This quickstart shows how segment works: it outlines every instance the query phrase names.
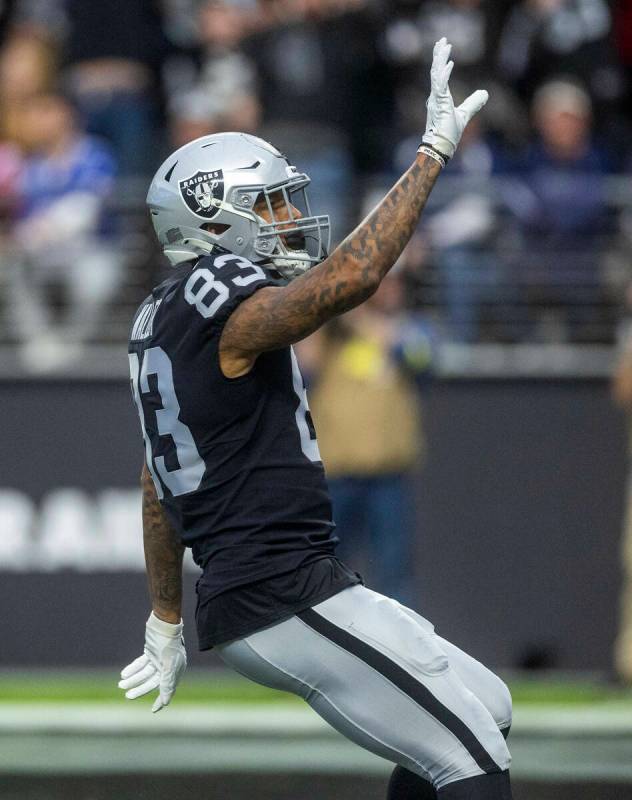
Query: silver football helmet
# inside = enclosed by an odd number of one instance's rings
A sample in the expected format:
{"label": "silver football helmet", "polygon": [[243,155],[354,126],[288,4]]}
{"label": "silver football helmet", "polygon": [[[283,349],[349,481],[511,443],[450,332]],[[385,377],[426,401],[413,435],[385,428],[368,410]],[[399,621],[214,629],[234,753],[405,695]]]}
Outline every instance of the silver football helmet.
{"label": "silver football helmet", "polygon": [[[290,164],[285,156],[264,140],[248,134],[231,132],[204,136],[178,149],[159,168],[150,185],[147,198],[155,231],[166,255],[173,265],[210,253],[217,246],[256,263],[267,263],[286,278],[295,278],[326,257],[330,242],[330,225],[328,215],[312,215],[306,191],[310,178]],[[255,212],[255,203],[265,199],[270,217],[269,222]],[[278,211],[279,197],[285,202],[286,215],[280,220]]]}

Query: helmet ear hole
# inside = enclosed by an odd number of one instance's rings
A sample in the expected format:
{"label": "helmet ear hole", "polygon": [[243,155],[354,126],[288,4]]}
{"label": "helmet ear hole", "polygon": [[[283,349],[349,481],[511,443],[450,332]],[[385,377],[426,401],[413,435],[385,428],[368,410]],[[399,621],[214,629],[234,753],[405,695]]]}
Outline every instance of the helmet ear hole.
{"label": "helmet ear hole", "polygon": [[218,223],[205,223],[199,226],[201,229],[216,235],[220,235],[224,233],[232,227],[228,224]]}

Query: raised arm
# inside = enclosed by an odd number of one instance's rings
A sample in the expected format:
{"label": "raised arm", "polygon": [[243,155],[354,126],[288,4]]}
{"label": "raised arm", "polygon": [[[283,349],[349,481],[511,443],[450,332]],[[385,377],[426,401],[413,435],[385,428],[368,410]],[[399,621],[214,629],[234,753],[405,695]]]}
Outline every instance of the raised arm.
{"label": "raised arm", "polygon": [[237,308],[226,323],[220,344],[221,369],[231,377],[246,373],[261,352],[289,345],[303,339],[333,317],[357,306],[375,292],[383,278],[396,261],[413,233],[441,168],[454,152],[467,122],[487,101],[487,92],[477,91],[456,109],[447,84],[454,64],[449,59],[451,46],[443,38],[435,46],[431,77],[431,92],[428,102],[427,128],[416,160],[375,209],[326,260],[285,287],[267,287],[260,290]]}
{"label": "raised arm", "polygon": [[225,362],[241,360],[246,372],[259,353],[295,343],[312,333],[333,317],[357,306],[375,292],[384,276],[395,262],[413,233],[423,208],[441,168],[438,162],[421,153],[415,162],[370,215],[325,261],[284,287],[267,287],[260,290],[235,310],[226,324],[221,340],[222,366],[225,372]]}

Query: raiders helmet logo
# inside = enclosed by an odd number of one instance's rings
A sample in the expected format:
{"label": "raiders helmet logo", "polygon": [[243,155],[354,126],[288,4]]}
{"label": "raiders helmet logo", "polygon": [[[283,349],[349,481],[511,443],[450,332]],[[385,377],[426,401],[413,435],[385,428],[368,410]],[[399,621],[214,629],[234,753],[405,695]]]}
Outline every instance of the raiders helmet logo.
{"label": "raiders helmet logo", "polygon": [[224,197],[224,183],[222,170],[209,171],[199,171],[191,177],[179,181],[179,187],[181,195],[188,208],[196,215],[205,219],[210,219],[218,213],[219,209],[212,204],[213,199],[222,201]]}

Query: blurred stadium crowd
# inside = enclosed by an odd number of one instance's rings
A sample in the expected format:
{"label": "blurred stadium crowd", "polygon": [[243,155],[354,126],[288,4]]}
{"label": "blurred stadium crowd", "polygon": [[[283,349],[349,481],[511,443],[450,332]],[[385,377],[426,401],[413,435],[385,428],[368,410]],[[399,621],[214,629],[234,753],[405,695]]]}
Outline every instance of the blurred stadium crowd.
{"label": "blurred stadium crowd", "polygon": [[164,264],[152,241],[142,202],[149,176],[169,150],[204,134],[225,130],[252,131],[272,141],[312,177],[312,206],[332,215],[334,235],[339,241],[413,158],[423,127],[432,45],[442,34],[450,37],[457,66],[453,89],[458,98],[481,86],[492,96],[484,115],[472,125],[438,185],[420,229],[401,260],[407,304],[424,313],[442,340],[461,342],[612,344],[627,302],[632,242],[632,0],[516,0],[502,3],[473,0],[107,0],[3,0],[0,7],[0,344],[19,352],[23,368],[37,373],[75,361],[86,343],[118,343],[125,339],[132,310],[159,276]]}

